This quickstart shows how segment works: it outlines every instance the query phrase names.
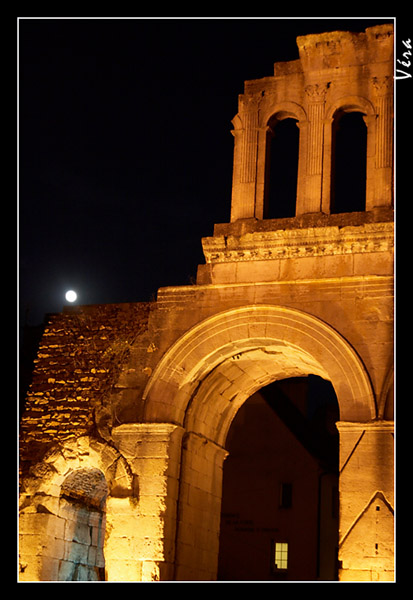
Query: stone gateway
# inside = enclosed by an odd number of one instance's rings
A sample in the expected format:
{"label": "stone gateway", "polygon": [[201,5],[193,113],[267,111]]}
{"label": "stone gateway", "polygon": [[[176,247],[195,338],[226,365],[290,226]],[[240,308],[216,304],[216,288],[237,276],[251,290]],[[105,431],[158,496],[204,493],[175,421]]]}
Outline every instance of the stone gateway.
{"label": "stone gateway", "polygon": [[[298,37],[299,60],[275,64],[273,75],[246,82],[233,123],[234,157],[230,223],[215,224],[213,236],[202,239],[205,263],[199,266],[195,285],[160,289],[155,302],[72,307],[50,318],[42,338],[21,424],[19,581],[143,581],[285,580],[394,581],[393,356],[393,26],[385,24],[357,33],[339,31]],[[292,208],[287,215],[276,144],[292,135],[296,152],[287,159],[293,173]]]}

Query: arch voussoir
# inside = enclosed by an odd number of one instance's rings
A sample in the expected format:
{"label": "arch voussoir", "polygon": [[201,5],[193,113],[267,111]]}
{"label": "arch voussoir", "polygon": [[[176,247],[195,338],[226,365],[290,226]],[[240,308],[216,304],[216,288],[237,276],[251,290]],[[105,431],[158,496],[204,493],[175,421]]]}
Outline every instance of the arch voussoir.
{"label": "arch voussoir", "polygon": [[[317,374],[331,381],[336,391],[342,420],[369,421],[375,418],[376,412],[374,398],[368,375],[358,355],[348,342],[330,326],[308,313],[287,307],[268,305],[254,305],[237,308],[217,314],[196,325],[179,339],[164,356],[153,372],[144,393],[147,418],[154,418],[154,402],[163,402],[163,420],[169,407],[173,423],[179,417],[183,426],[183,417],[190,405],[192,414],[197,398],[201,398],[199,391],[211,372],[220,365],[227,365],[220,371],[229,373],[228,361],[234,357],[248,357],[248,352],[261,351],[261,357],[249,358],[249,365],[257,365],[274,380],[284,376]],[[244,390],[241,377],[239,393],[253,389],[252,385]],[[265,376],[257,384],[258,390]],[[197,389],[196,398],[192,397]]]}

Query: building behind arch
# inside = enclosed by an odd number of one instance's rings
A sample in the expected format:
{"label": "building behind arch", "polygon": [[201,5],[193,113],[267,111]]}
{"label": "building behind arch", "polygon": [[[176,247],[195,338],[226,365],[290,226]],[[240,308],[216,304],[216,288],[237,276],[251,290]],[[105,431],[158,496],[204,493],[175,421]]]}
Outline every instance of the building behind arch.
{"label": "building behind arch", "polygon": [[[393,396],[393,26],[388,24],[369,28],[364,33],[336,32],[298,37],[299,60],[275,64],[273,75],[246,82],[233,123],[234,157],[230,223],[216,224],[213,235],[202,240],[205,263],[199,266],[195,285],[161,288],[153,303],[77,307],[52,317],[43,335],[21,425],[21,472],[20,581],[56,581],[64,571],[71,578],[100,578],[110,581],[209,581],[217,579],[221,514],[223,465],[228,453],[225,440],[238,411],[253,394],[276,381],[314,375],[332,383],[338,404],[339,470],[338,580],[343,581],[394,581]],[[291,211],[283,212],[283,191],[277,187],[277,164],[271,166],[272,144],[287,122],[294,124],[296,173]],[[355,170],[365,170],[360,186],[340,196],[345,141],[357,139],[358,162],[349,167],[348,180],[356,179]],[[65,538],[68,510],[77,515],[76,501],[84,502],[79,523],[84,542]],[[89,531],[94,540],[104,534],[102,545],[91,551],[86,541],[91,512],[101,515]],[[288,580],[286,546],[273,547]],[[84,552],[82,560],[72,560],[74,549]]]}

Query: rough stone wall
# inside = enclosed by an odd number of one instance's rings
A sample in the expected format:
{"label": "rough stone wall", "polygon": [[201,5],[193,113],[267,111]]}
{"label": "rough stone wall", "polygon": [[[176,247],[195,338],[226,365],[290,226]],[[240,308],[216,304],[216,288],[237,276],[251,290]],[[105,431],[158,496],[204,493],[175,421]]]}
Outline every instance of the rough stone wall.
{"label": "rough stone wall", "polygon": [[88,306],[71,309],[59,314],[51,316],[41,341],[35,364],[32,382],[27,397],[25,409],[21,423],[21,467],[24,474],[26,467],[40,459],[49,448],[60,440],[98,432],[100,436],[105,437],[105,432],[113,417],[108,401],[113,387],[136,339],[146,331],[150,307],[149,303]]}

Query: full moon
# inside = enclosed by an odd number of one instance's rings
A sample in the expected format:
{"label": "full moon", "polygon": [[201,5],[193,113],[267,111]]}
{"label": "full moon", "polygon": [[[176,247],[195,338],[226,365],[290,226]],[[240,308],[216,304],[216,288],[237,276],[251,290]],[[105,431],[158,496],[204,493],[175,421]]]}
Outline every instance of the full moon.
{"label": "full moon", "polygon": [[66,292],[65,297],[68,302],[75,302],[77,298],[77,294],[75,291],[71,290],[70,290]]}

